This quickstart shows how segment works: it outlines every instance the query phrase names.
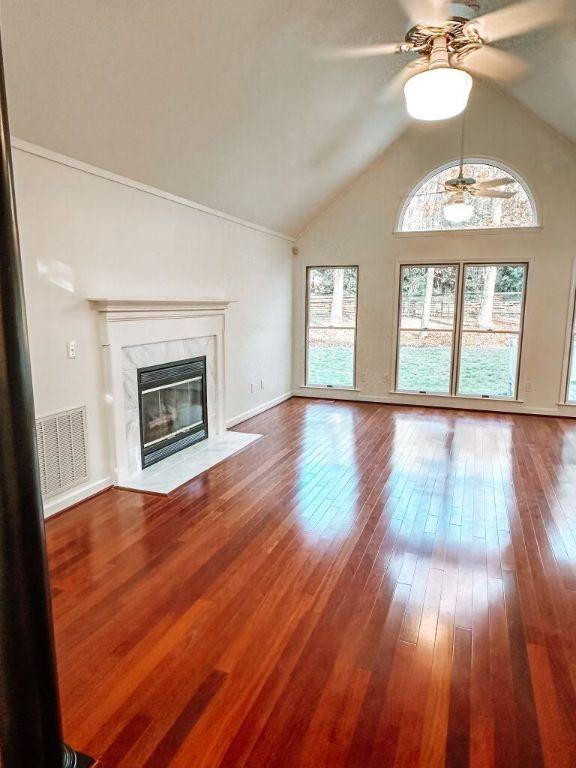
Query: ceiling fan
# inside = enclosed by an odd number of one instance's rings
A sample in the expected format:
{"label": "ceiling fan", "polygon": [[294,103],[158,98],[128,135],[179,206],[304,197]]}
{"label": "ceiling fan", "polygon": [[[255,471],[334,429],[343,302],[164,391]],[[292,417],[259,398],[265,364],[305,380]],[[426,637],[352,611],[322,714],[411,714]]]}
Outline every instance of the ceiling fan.
{"label": "ceiling fan", "polygon": [[509,176],[479,181],[474,178],[464,176],[464,141],[466,120],[464,115],[462,122],[460,150],[459,172],[456,178],[449,179],[441,184],[441,190],[422,193],[416,196],[447,195],[447,199],[443,209],[444,218],[453,223],[464,223],[470,220],[474,213],[474,206],[470,203],[470,198],[510,199],[518,194],[518,189],[513,190],[504,188],[517,184],[516,180]]}
{"label": "ceiling fan", "polygon": [[490,45],[503,39],[520,35],[551,24],[563,17],[566,0],[525,0],[479,16],[479,3],[475,0],[448,2],[444,0],[398,0],[408,16],[411,25],[403,42],[344,49],[336,52],[337,57],[354,58],[392,54],[418,53],[418,58],[407,65],[393,83],[392,87],[403,84],[409,114],[419,120],[440,120],[455,116],[466,108],[475,75],[499,81],[515,80],[526,71],[527,65],[519,57]]}
{"label": "ceiling fan", "polygon": [[446,219],[454,223],[462,223],[468,221],[474,213],[474,208],[471,203],[467,201],[466,195],[473,197],[511,199],[518,192],[499,188],[517,184],[514,179],[505,177],[479,182],[472,178],[464,176],[463,160],[462,159],[458,177],[446,181],[443,186],[442,194],[448,194],[448,199],[444,207],[443,212]]}

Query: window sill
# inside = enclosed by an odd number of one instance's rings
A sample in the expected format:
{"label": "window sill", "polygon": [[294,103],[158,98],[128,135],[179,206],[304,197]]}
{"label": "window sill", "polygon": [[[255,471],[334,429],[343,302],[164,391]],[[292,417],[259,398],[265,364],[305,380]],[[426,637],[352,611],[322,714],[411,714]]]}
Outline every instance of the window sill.
{"label": "window sill", "polygon": [[424,393],[420,392],[396,390],[390,390],[389,394],[393,396],[431,397],[440,398],[456,401],[461,400],[471,400],[485,402],[495,402],[524,403],[524,399],[520,398],[500,397],[491,397],[487,398],[479,396],[469,395],[453,395],[440,393],[426,392]]}
{"label": "window sill", "polygon": [[326,391],[337,391],[335,392],[349,391],[360,392],[361,390],[356,387],[341,387],[321,385],[308,385],[304,384],[300,386],[300,389],[310,389]]}
{"label": "window sill", "polygon": [[395,231],[391,234],[396,238],[425,237],[437,237],[446,236],[450,237],[464,235],[464,236],[477,235],[499,235],[522,234],[531,234],[540,233],[544,227],[540,225],[525,227],[463,229],[443,230],[417,231]]}

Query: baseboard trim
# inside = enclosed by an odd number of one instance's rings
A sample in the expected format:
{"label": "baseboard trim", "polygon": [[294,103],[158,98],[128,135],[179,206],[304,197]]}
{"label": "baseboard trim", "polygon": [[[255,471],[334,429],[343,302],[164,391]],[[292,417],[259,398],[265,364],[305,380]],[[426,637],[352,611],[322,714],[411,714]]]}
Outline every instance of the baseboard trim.
{"label": "baseboard trim", "polygon": [[[44,503],[44,515],[46,519],[66,510],[115,485],[113,477],[108,477],[82,486]],[[242,413],[228,420],[226,424],[227,428],[235,426],[276,406],[289,399],[293,396],[293,392],[287,392],[252,409]]]}
{"label": "baseboard trim", "polygon": [[502,413],[514,415],[530,415],[572,419],[576,418],[574,415],[563,412],[558,407],[542,408],[529,407],[519,403],[506,403],[502,401],[493,401],[492,407],[480,407],[479,401],[473,401],[467,403],[461,400],[455,401],[445,398],[440,402],[416,402],[409,398],[351,394],[344,391],[332,390],[324,390],[314,393],[308,391],[294,390],[293,396],[310,399],[342,400],[343,401],[405,406],[420,408],[427,408],[461,410],[489,413]]}
{"label": "baseboard trim", "polygon": [[228,420],[226,423],[227,428],[233,427],[278,405],[293,397],[293,392],[289,391],[250,410],[244,412]]}
{"label": "baseboard trim", "polygon": [[69,492],[49,500],[44,503],[44,517],[49,518],[74,506],[114,486],[113,477],[107,477],[100,480],[84,485]]}

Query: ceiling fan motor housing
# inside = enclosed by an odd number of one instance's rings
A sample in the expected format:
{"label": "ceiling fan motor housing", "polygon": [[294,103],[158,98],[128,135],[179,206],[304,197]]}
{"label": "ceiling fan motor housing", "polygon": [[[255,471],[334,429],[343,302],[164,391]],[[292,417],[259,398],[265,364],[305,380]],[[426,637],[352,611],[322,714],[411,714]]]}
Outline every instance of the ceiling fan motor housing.
{"label": "ceiling fan motor housing", "polygon": [[466,178],[462,176],[455,179],[451,179],[445,182],[445,186],[457,190],[457,189],[471,186],[475,184],[476,180],[472,178]]}
{"label": "ceiling fan motor housing", "polygon": [[467,2],[452,2],[447,4],[446,20],[442,23],[425,21],[415,26],[411,26],[408,30],[405,38],[411,49],[428,56],[432,50],[434,40],[440,33],[447,38],[449,52],[456,52],[470,43],[470,39],[464,34],[464,27],[471,21],[479,15],[479,4],[473,0]]}

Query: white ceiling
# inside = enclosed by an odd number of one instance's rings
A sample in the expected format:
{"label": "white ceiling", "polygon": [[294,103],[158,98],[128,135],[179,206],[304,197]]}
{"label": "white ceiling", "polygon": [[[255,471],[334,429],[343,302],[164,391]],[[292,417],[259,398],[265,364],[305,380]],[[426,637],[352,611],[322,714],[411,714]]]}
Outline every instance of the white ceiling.
{"label": "white ceiling", "polygon": [[[404,129],[406,122],[403,104],[382,99],[383,86],[405,63],[403,56],[338,62],[321,56],[324,47],[402,39],[408,22],[395,0],[79,0],[0,0],[12,133],[18,137],[284,233],[295,234]],[[537,33],[507,45],[534,65],[529,76],[510,91],[563,133],[576,142],[576,35],[554,31]],[[499,0],[482,2],[484,11],[507,4]],[[493,121],[487,121],[486,130],[498,130]]]}

